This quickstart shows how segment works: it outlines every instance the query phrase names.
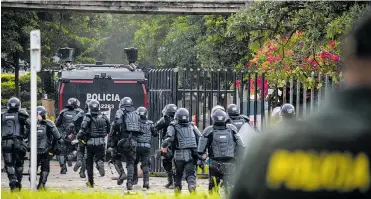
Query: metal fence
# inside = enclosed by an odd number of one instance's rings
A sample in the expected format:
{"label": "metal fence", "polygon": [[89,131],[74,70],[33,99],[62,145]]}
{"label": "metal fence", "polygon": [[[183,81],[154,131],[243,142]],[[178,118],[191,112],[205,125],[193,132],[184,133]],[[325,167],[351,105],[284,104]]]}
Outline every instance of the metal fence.
{"label": "metal fence", "polygon": [[[312,78],[316,80],[312,89],[308,89],[295,79],[288,79],[284,88],[277,88],[272,85],[267,88],[264,86],[265,74],[260,75],[256,72],[252,72],[245,70],[218,69],[216,70],[176,68],[178,69],[158,69],[150,70],[148,75],[149,89],[149,118],[155,122],[162,116],[162,110],[166,104],[172,103],[180,107],[187,108],[192,115],[192,119],[201,131],[211,124],[210,112],[213,106],[220,105],[226,107],[232,103],[239,105],[241,112],[250,117],[251,125],[260,131],[264,129],[269,122],[269,117],[273,108],[284,103],[291,103],[297,108],[296,113],[298,117],[304,117],[310,113],[316,111],[320,105],[322,100],[326,98],[330,92],[334,90],[338,87],[336,83],[331,81],[331,78],[327,75],[312,73]],[[157,172],[161,171],[161,163],[153,158],[152,161],[152,172]],[[160,147],[160,138],[153,140],[152,154]],[[323,86],[317,89],[318,84],[323,84]],[[261,93],[268,93],[262,97]]]}

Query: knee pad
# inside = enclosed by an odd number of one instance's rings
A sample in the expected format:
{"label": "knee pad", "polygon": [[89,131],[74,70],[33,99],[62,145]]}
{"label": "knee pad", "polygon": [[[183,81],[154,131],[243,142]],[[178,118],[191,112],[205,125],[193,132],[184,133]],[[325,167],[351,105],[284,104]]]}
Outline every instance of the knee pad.
{"label": "knee pad", "polygon": [[12,162],[13,158],[12,159],[12,154],[10,153],[4,153],[4,162],[8,164]]}
{"label": "knee pad", "polygon": [[24,168],[22,167],[16,167],[16,172],[19,174],[23,174],[23,172]]}
{"label": "knee pad", "polygon": [[13,167],[6,167],[7,174],[10,175],[15,175],[15,168]]}

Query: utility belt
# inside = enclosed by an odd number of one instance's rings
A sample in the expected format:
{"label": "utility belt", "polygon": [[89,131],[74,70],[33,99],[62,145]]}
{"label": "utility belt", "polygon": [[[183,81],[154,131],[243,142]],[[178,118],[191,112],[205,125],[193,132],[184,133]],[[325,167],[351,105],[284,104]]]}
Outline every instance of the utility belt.
{"label": "utility belt", "polygon": [[150,148],[151,148],[151,144],[150,143],[146,143],[138,142],[137,145],[137,147]]}
{"label": "utility belt", "polygon": [[210,167],[214,168],[215,169],[222,174],[233,174],[236,169],[236,164],[233,162],[228,162],[215,160],[211,160],[210,163]]}
{"label": "utility belt", "polygon": [[101,145],[105,146],[105,138],[103,137],[90,137],[87,141],[86,145],[89,146],[101,146]]}

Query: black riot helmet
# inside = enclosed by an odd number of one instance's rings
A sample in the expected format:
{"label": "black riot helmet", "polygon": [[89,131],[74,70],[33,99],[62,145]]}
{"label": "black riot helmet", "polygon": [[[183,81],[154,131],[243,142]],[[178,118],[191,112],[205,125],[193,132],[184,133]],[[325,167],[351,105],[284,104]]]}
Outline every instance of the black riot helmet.
{"label": "black riot helmet", "polygon": [[237,105],[235,104],[231,104],[227,107],[227,111],[228,115],[232,116],[236,116],[240,115],[240,111]]}
{"label": "black riot helmet", "polygon": [[146,108],[144,107],[139,107],[137,110],[137,112],[141,119],[145,119],[143,120],[147,119],[147,114],[148,112]]}
{"label": "black riot helmet", "polygon": [[7,108],[10,110],[19,110],[21,106],[21,103],[19,99],[15,97],[13,97],[9,99],[7,104]]}
{"label": "black riot helmet", "polygon": [[76,104],[74,108],[79,108],[80,106],[80,102],[77,98],[76,100],[77,100]]}
{"label": "black riot helmet", "polygon": [[174,117],[174,116],[177,111],[177,106],[174,104],[169,104],[166,106],[165,115],[170,117]]}
{"label": "black riot helmet", "polygon": [[91,101],[91,99],[87,99],[85,103],[85,107],[84,108],[85,112],[88,112],[89,109],[89,105]]}
{"label": "black riot helmet", "polygon": [[91,114],[100,114],[100,105],[99,101],[92,99],[89,104],[89,109]]}
{"label": "black riot helmet", "polygon": [[133,106],[133,102],[131,98],[129,97],[125,97],[121,99],[119,106],[121,108],[125,107],[129,107]]}
{"label": "black riot helmet", "polygon": [[226,112],[222,110],[218,109],[213,112],[211,116],[212,120],[212,124],[216,126],[225,126],[228,118],[228,116]]}
{"label": "black riot helmet", "polygon": [[78,103],[79,103],[77,99],[75,98],[70,98],[69,100],[68,98],[67,105],[64,107],[68,108],[73,109],[78,107]]}
{"label": "black riot helmet", "polygon": [[189,114],[188,110],[184,108],[181,108],[177,110],[175,114],[175,119],[176,119],[178,123],[183,124],[189,123]]}
{"label": "black riot helmet", "polygon": [[45,119],[47,114],[47,109],[46,111],[45,107],[41,106],[37,106],[37,114],[39,115],[44,119]]}
{"label": "black riot helmet", "polygon": [[213,107],[211,111],[211,114],[213,114],[213,112],[217,111],[215,110],[220,110],[225,111],[224,107],[220,106],[221,105],[217,105]]}
{"label": "black riot helmet", "polygon": [[281,110],[281,115],[283,119],[291,119],[295,117],[295,109],[293,105],[288,103],[284,104],[283,103]]}

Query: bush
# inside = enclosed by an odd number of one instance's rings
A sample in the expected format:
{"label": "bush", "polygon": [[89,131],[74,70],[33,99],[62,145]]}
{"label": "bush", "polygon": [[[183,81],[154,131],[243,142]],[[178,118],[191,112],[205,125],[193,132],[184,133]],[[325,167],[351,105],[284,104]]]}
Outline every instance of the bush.
{"label": "bush", "polygon": [[[15,82],[14,84],[15,75],[13,74],[9,74],[5,73],[0,75],[2,80],[1,85],[1,95],[2,101],[1,99],[1,104],[3,107],[6,106],[8,99],[14,96],[15,96]],[[19,88],[20,93],[20,97],[19,97],[22,103],[22,107],[25,108],[29,109],[30,107],[30,73],[26,73],[25,75],[19,77],[19,82],[20,90]],[[41,78],[37,77],[38,85],[38,87],[40,87]],[[42,105],[40,101],[38,101],[38,105]],[[39,88],[37,92],[41,92]]]}
{"label": "bush", "polygon": [[8,81],[14,82],[15,78],[14,74],[3,73],[5,74],[1,74],[1,79],[2,83],[5,82],[10,82]]}
{"label": "bush", "polygon": [[1,196],[2,198],[13,199],[62,199],[66,198],[67,199],[73,198],[76,199],[120,199],[124,198],[131,199],[171,199],[175,198],[180,199],[192,199],[196,198],[211,199],[219,199],[222,197],[217,194],[212,194],[210,195],[205,192],[200,192],[192,194],[182,193],[176,196],[173,194],[165,192],[166,193],[153,193],[153,191],[143,194],[132,192],[127,192],[126,194],[120,193],[107,193],[103,192],[83,193],[79,192],[57,191],[46,191],[34,192],[27,190],[23,190],[20,192],[11,193],[10,191],[6,191],[2,190]]}
{"label": "bush", "polygon": [[10,81],[6,82],[2,82],[1,85],[1,95],[2,99],[8,99],[12,97],[13,96],[14,96],[15,89],[15,85],[13,81]]}

